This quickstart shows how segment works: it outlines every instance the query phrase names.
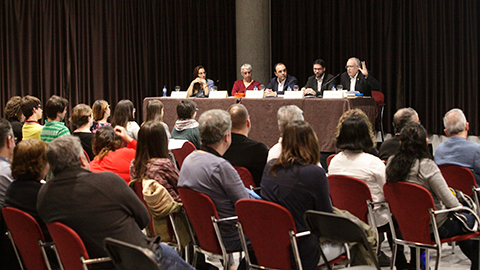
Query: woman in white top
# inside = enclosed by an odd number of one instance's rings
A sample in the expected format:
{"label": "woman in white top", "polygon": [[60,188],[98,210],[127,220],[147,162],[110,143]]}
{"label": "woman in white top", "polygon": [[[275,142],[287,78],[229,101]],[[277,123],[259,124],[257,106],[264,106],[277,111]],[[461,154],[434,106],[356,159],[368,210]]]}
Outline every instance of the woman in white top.
{"label": "woman in white top", "polygon": [[129,100],[121,100],[116,106],[114,111],[114,115],[112,121],[112,128],[118,125],[125,128],[129,136],[136,140],[138,139],[138,132],[140,128],[138,124],[134,121],[135,117],[135,113],[136,109],[134,107],[133,103]]}

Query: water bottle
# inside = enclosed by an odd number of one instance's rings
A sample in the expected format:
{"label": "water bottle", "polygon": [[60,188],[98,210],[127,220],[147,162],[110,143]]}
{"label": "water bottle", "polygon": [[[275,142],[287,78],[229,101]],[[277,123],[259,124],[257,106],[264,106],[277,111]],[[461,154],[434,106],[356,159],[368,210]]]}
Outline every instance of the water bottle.
{"label": "water bottle", "polygon": [[332,91],[337,91],[336,86],[335,88],[335,84],[334,86],[333,84]]}
{"label": "water bottle", "polygon": [[256,84],[254,87],[254,91],[258,91],[258,88]]}
{"label": "water bottle", "polygon": [[167,97],[167,90],[166,85],[164,85],[163,90],[163,97]]}
{"label": "water bottle", "polygon": [[290,85],[288,85],[287,91],[292,91],[292,89]]}

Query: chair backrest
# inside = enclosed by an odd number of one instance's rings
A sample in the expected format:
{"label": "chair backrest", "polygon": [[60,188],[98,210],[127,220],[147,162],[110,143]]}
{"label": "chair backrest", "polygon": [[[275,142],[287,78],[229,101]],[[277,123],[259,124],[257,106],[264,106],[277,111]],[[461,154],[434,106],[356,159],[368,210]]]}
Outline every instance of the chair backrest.
{"label": "chair backrest", "polygon": [[468,168],[456,165],[447,164],[443,165],[438,166],[449,187],[459,190],[471,197],[473,196],[473,192],[472,187],[478,187],[474,176],[472,171]]}
{"label": "chair backrest", "polygon": [[156,236],[154,231],[153,222],[153,218],[150,212],[147,204],[143,196],[143,183],[142,185],[143,180],[141,179],[137,179],[139,180],[133,180],[130,185],[133,189],[138,198],[140,199],[147,209],[150,217],[150,222],[149,220],[148,228],[150,231],[151,235],[149,236],[154,237]]}
{"label": "chair backrest", "polygon": [[331,162],[331,161],[336,155],[337,154],[332,154],[328,156],[326,160],[327,164],[327,166],[329,166]]}
{"label": "chair backrest", "polygon": [[195,150],[196,150],[196,148],[193,143],[189,142],[191,141],[186,141],[181,148],[171,150],[180,168],[182,167],[184,159],[192,152]]}
{"label": "chair backrest", "polygon": [[187,188],[178,187],[178,192],[181,199],[189,220],[198,239],[199,244],[202,249],[211,252],[218,254],[222,254],[222,250],[218,241],[211,217],[218,219],[218,214],[215,206],[212,200],[206,195]]}
{"label": "chair backrest", "polygon": [[238,220],[242,227],[244,233],[250,241],[254,250],[258,265],[273,269],[293,269],[290,258],[291,248],[290,231],[296,234],[296,227],[292,215],[287,209],[280,205],[268,201],[248,199],[242,199],[236,202],[236,209]]}
{"label": "chair backrest", "polygon": [[40,227],[36,220],[28,213],[12,207],[3,207],[2,212],[5,222],[12,236],[14,242],[23,259],[24,264],[27,270],[32,269],[47,269],[46,263],[39,244],[39,240],[45,242],[44,236]]}
{"label": "chair backrest", "polygon": [[388,203],[392,213],[395,217],[397,221],[404,240],[414,242],[430,244],[434,243],[431,237],[430,225],[431,221],[429,209],[435,210],[433,199],[429,191],[418,185],[406,182],[387,182],[384,186],[384,190],[385,198]]}
{"label": "chair backrest", "polygon": [[333,206],[334,206],[340,209],[346,210],[368,224],[368,207],[367,200],[373,201],[371,195],[370,191],[366,183],[361,180],[352,177],[341,175],[329,175],[328,178],[330,194]]}
{"label": "chair backrest", "polygon": [[350,243],[355,242],[361,244],[366,248],[372,259],[375,262],[377,269],[380,269],[378,262],[372,248],[369,243],[364,229],[357,223],[345,217],[336,214],[311,210],[307,210],[304,215],[304,218],[309,229],[312,234],[317,236],[317,238],[323,237],[331,242],[342,243]]}
{"label": "chair backrest", "polygon": [[239,175],[246,188],[250,189],[250,186],[256,187],[255,182],[252,175],[248,169],[244,167],[238,166],[233,166]]}
{"label": "chair backrest", "polygon": [[67,226],[59,222],[55,222],[51,223],[46,223],[47,227],[54,242],[63,265],[65,270],[79,270],[84,269],[82,262],[80,258],[89,259],[88,253],[82,240],[74,230]]}
{"label": "chair backrest", "polygon": [[379,109],[383,106],[384,100],[384,94],[382,92],[373,90],[372,92],[371,90],[372,97],[375,101],[377,105],[378,110]]}
{"label": "chair backrest", "polygon": [[127,243],[122,241],[108,237],[104,239],[104,248],[108,254],[111,259],[117,270],[135,270],[140,269],[159,270],[163,270],[162,266],[154,253],[149,249]]}

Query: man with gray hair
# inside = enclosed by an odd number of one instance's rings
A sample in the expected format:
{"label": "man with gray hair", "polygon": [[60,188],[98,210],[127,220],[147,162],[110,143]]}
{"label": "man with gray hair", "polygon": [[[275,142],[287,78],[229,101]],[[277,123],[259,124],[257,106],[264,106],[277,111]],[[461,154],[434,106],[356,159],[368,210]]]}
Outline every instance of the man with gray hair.
{"label": "man with gray hair", "polygon": [[[142,229],[148,225],[150,219],[146,208],[132,190],[126,185],[124,180],[115,174],[110,172],[94,173],[87,170],[88,164],[78,137],[70,135],[55,138],[49,145],[47,151],[47,160],[55,177],[42,186],[38,194],[37,206],[38,214],[45,223],[60,222],[68,226],[78,233],[91,257],[106,257],[107,255],[103,247],[103,241],[106,237],[110,237],[145,248],[150,248],[157,255],[164,269],[194,269],[184,261],[183,261],[172,248],[164,244],[159,244],[142,233]],[[113,268],[110,262],[103,266]],[[121,127],[116,127],[116,132],[120,132]]]}
{"label": "man with gray hair", "polygon": [[279,108],[277,114],[278,128],[280,132],[280,137],[278,143],[273,146],[269,151],[267,159],[267,163],[271,160],[279,157],[282,150],[282,145],[281,147],[282,140],[282,136],[286,126],[290,121],[297,120],[304,120],[303,112],[298,106],[294,105],[287,105]]}
{"label": "man with gray hair", "polygon": [[379,150],[379,158],[383,160],[387,160],[392,154],[393,156],[400,146],[400,142],[399,137],[400,131],[408,124],[413,122],[420,123],[420,121],[417,112],[413,108],[407,107],[409,108],[401,108],[394,114],[393,123],[395,135],[391,138],[382,143]]}
{"label": "man with gray hair", "polygon": [[344,89],[352,91],[358,91],[365,96],[371,96],[371,90],[380,90],[380,85],[379,81],[372,76],[367,69],[365,62],[355,57],[353,57],[348,59],[345,67],[346,71],[341,75],[340,80],[342,85]]}
{"label": "man with gray hair", "polygon": [[445,115],[443,119],[445,129],[444,130],[445,134],[450,138],[442,143],[436,148],[435,155],[435,162],[439,165],[450,164],[457,165],[468,168],[473,172],[478,184],[480,184],[480,144],[473,142],[467,140],[469,128],[469,124],[462,110],[455,108],[448,111]]}
{"label": "man with gray hair", "polygon": [[[235,208],[235,204],[238,200],[246,198],[251,198],[238,174],[231,164],[222,157],[229,147],[231,143],[231,121],[229,113],[223,110],[209,110],[202,114],[199,119],[199,131],[202,145],[201,149],[193,152],[185,159],[179,174],[178,187],[185,187],[204,194],[210,197],[214,203],[220,218],[236,216]],[[220,226],[222,237],[227,251],[232,251],[241,250],[241,245],[238,232],[235,226],[235,222],[222,222]]]}

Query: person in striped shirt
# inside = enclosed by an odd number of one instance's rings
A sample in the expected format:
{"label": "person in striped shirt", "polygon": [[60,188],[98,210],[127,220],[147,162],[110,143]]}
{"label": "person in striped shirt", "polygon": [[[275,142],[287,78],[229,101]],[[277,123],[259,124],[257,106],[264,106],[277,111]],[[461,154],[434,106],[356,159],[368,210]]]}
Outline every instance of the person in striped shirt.
{"label": "person in striped shirt", "polygon": [[70,135],[70,131],[65,125],[64,120],[66,113],[66,109],[68,105],[68,100],[57,95],[53,95],[46,103],[45,108],[47,119],[43,128],[40,134],[41,140],[48,143],[52,141],[56,138],[65,135]]}

